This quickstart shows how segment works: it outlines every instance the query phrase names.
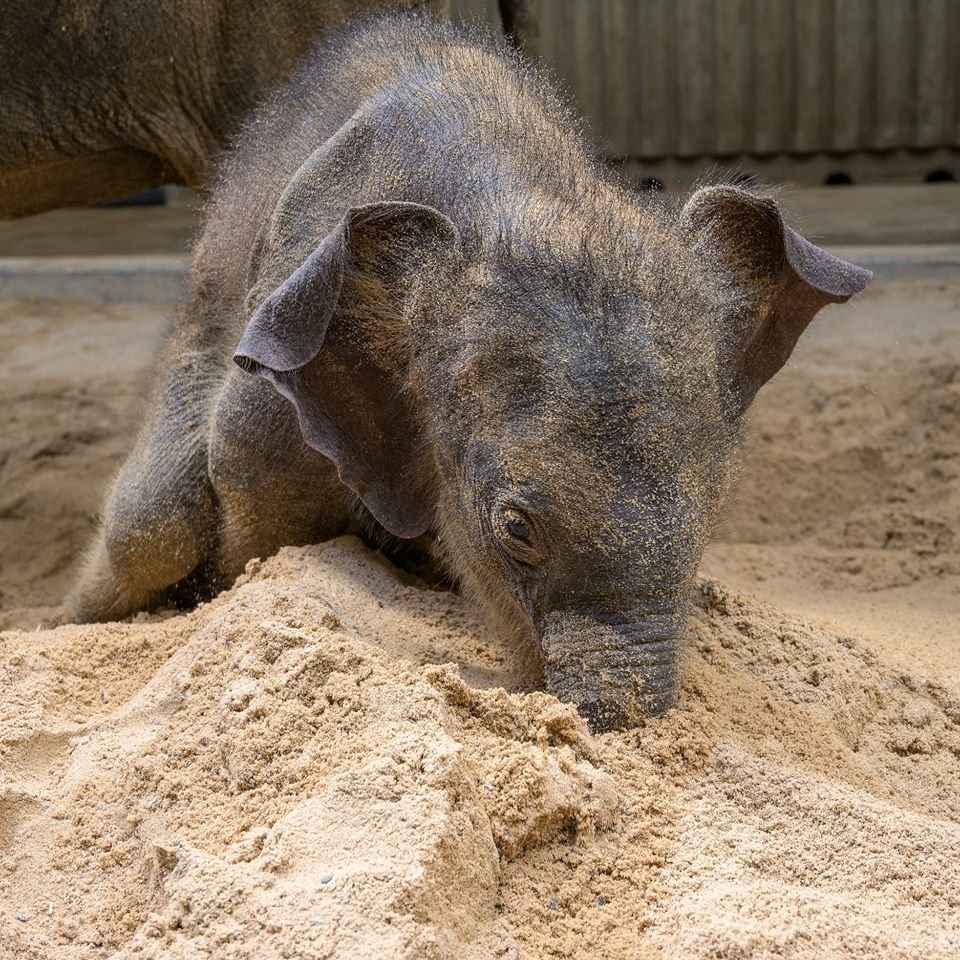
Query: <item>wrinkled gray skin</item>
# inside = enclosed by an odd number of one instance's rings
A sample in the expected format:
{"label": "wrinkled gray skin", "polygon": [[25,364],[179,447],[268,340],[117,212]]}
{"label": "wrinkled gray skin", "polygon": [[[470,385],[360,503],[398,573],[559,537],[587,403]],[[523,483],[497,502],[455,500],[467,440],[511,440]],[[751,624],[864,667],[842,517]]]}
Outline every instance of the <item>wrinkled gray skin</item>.
{"label": "wrinkled gray skin", "polygon": [[[283,80],[325,30],[355,14],[389,6],[428,7],[438,13],[447,12],[447,0],[99,0],[16,0],[4,7],[0,43],[0,218],[18,217],[61,206],[100,203],[168,182],[204,189],[214,169],[215,159],[243,119],[269,90]],[[504,0],[504,17],[526,23],[522,0]]]}
{"label": "wrinkled gray skin", "polygon": [[729,186],[701,187],[682,206],[642,199],[617,183],[595,162],[548,83],[505,48],[413,17],[373,22],[342,37],[252,121],[226,167],[195,257],[191,290],[160,363],[151,415],[105,506],[103,530],[70,602],[77,620],[116,618],[185,591],[226,585],[252,556],[354,530],[400,538],[431,537],[439,560],[488,611],[494,623],[540,650],[547,688],[578,706],[596,731],[629,725],[674,703],[688,597],[705,542],[730,484],[744,412],[758,388],[780,367],[816,310],[862,289],[870,275],[813,247],[783,224],[774,201]]}

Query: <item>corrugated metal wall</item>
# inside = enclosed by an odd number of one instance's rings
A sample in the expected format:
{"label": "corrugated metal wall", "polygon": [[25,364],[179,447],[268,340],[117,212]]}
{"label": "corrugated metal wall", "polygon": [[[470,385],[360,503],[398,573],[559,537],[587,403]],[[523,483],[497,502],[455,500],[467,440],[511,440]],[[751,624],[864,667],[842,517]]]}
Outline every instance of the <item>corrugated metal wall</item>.
{"label": "corrugated metal wall", "polygon": [[539,52],[563,78],[610,155],[643,158],[786,154],[960,147],[960,0],[541,0]]}

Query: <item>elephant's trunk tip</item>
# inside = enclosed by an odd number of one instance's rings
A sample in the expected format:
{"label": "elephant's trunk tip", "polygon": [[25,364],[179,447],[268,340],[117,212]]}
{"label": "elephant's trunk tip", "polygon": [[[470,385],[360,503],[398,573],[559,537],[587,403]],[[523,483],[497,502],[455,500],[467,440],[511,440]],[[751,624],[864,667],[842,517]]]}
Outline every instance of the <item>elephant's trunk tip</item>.
{"label": "elephant's trunk tip", "polygon": [[667,624],[658,618],[655,624],[644,620],[613,626],[584,615],[551,616],[542,634],[545,672],[548,689],[559,698],[574,703],[594,734],[626,729],[637,725],[647,718],[661,716],[676,704],[679,690],[679,624]]}

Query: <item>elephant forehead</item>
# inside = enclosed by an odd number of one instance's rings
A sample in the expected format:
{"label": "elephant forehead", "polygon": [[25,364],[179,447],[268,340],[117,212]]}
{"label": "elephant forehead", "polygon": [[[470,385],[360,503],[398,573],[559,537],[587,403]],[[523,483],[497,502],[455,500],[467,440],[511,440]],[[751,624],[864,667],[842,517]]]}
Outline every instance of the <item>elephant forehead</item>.
{"label": "elephant forehead", "polygon": [[546,365],[535,374],[493,381],[478,375],[474,388],[460,396],[472,435],[483,438],[514,476],[552,474],[575,485],[595,481],[607,484],[624,483],[640,477],[677,475],[702,460],[720,456],[729,444],[733,429],[721,413],[716,391],[674,391],[668,378],[648,376],[649,368],[638,365],[612,376],[601,370],[594,380]]}
{"label": "elephant forehead", "polygon": [[551,437],[531,431],[520,434],[491,429],[479,434],[471,448],[464,473],[485,499],[513,501],[554,527],[568,529],[574,541],[580,529],[588,543],[598,535],[626,544],[631,538],[644,537],[668,518],[673,526],[681,518],[701,516],[725,487],[729,457],[722,451],[712,458],[692,455],[682,449],[677,456],[665,455],[652,456],[638,447],[620,443],[617,447],[576,433]]}

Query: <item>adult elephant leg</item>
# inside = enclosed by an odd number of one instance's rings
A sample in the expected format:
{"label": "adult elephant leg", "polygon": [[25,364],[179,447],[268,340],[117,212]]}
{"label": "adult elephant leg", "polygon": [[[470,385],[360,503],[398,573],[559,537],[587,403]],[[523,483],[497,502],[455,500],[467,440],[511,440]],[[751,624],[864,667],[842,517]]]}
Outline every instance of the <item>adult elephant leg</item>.
{"label": "adult elephant leg", "polygon": [[334,464],[303,441],[292,406],[264,381],[238,369],[229,375],[211,424],[209,443],[209,473],[218,503],[219,519],[216,569],[220,587],[228,586],[251,558],[270,556],[283,546],[319,542],[344,533],[350,525],[352,497],[339,481]]}

